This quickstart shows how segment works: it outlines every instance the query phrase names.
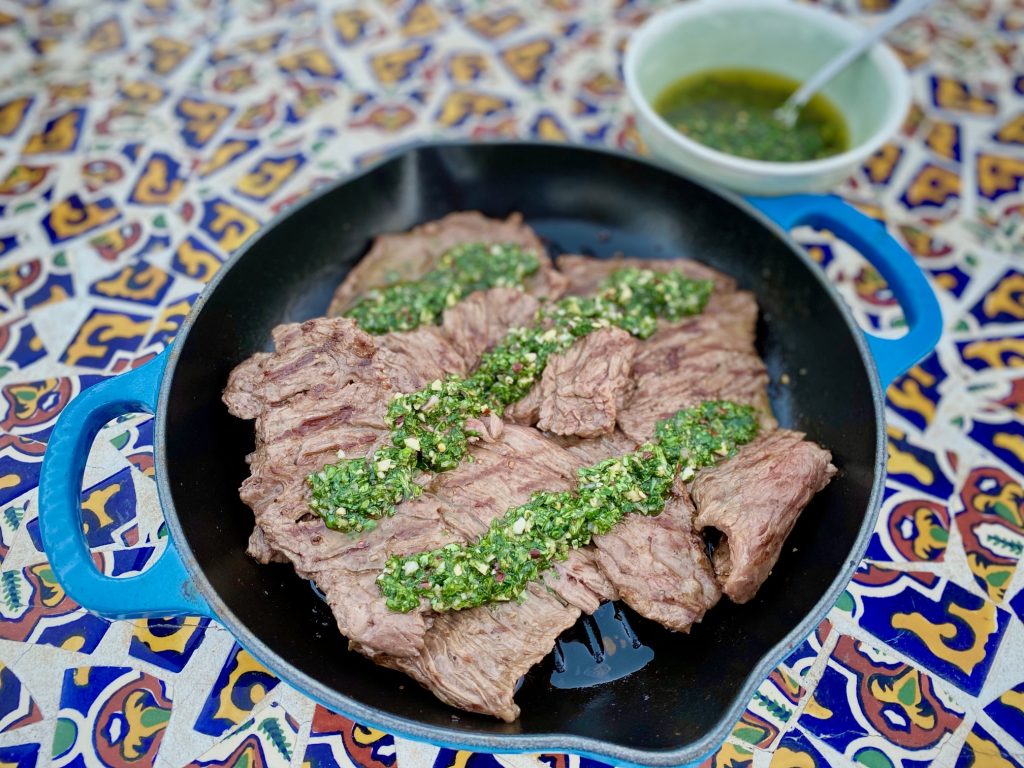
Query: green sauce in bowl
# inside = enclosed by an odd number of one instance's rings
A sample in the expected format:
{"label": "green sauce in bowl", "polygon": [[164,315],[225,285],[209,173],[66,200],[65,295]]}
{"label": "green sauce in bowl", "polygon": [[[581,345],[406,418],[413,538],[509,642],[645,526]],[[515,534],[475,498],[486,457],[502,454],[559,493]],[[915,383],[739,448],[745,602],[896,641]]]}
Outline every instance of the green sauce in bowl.
{"label": "green sauce in bowl", "polygon": [[654,103],[655,110],[678,131],[691,139],[721,152],[749,159],[774,162],[795,162],[819,159],[840,153],[849,148],[849,137],[846,122],[839,110],[822,94],[815,95],[802,109],[795,125],[789,129],[773,118],[773,113],[799,86],[799,82],[783,76],[752,69],[718,69],[705,71],[682,78],[665,89]]}

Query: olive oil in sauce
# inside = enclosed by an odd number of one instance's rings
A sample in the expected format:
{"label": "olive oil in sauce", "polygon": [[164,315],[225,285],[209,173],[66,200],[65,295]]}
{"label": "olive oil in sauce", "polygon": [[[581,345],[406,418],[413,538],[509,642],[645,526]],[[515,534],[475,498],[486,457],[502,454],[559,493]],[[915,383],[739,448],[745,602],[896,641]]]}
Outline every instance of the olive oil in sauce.
{"label": "olive oil in sauce", "polygon": [[797,81],[780,75],[752,69],[715,69],[684,77],[667,88],[655,102],[655,110],[682,134],[713,149],[739,157],[772,162],[793,162],[819,159],[845,151],[849,146],[848,129],[842,114],[826,97],[818,93],[800,111],[796,124],[790,129],[772,117],[774,112],[801,85]]}

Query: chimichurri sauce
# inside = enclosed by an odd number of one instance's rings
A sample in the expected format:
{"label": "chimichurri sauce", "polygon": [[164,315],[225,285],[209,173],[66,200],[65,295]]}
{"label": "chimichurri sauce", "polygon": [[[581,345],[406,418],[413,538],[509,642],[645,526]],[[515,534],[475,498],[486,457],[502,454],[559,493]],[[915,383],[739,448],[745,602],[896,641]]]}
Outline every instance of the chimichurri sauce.
{"label": "chimichurri sauce", "polygon": [[655,101],[655,110],[682,134],[715,150],[750,159],[775,162],[795,162],[823,158],[845,151],[849,145],[848,130],[844,117],[829,100],[820,94],[813,97],[802,109],[795,125],[789,129],[773,117],[773,113],[799,86],[798,82],[787,77],[757,70],[743,69],[715,69],[684,77],[668,87]]}
{"label": "chimichurri sauce", "polygon": [[681,411],[657,423],[654,443],[645,443],[633,452],[577,470],[577,486],[573,491],[536,492],[528,503],[513,508],[492,522],[487,533],[473,543],[451,543],[433,550],[389,557],[377,583],[389,609],[401,612],[411,611],[425,598],[436,611],[462,610],[497,601],[521,600],[530,584],[567,557],[571,550],[588,545],[593,536],[607,533],[627,514],[659,515],[663,509],[677,473],[687,482],[696,472],[734,454],[739,447],[756,437],[759,426],[753,407],[726,401],[708,401]]}
{"label": "chimichurri sauce", "polygon": [[511,329],[502,342],[484,354],[475,372],[467,377],[451,375],[416,392],[396,395],[389,404],[386,419],[392,440],[366,457],[341,459],[306,477],[310,490],[310,508],[330,529],[358,533],[373,528],[379,518],[391,515],[400,501],[417,496],[421,489],[414,480],[421,471],[436,473],[449,471],[460,464],[475,433],[466,428],[468,420],[490,413],[499,413],[525,396],[543,373],[549,357],[569,348],[576,340],[600,328],[614,325],[642,339],[654,333],[659,317],[672,321],[702,312],[714,287],[711,281],[690,279],[678,272],[659,273],[648,270],[629,268],[616,271],[601,284],[598,295],[587,297],[568,296],[540,310],[535,325]]}

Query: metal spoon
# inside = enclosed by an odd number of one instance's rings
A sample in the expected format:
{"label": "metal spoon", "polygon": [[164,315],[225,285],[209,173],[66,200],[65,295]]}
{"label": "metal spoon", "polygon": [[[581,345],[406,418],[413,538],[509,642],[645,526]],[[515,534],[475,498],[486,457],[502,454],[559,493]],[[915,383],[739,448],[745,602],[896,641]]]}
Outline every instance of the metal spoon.
{"label": "metal spoon", "polygon": [[925,9],[933,0],[901,0],[896,8],[859,40],[836,56],[792,94],[780,107],[773,111],[773,118],[788,128],[792,128],[795,124],[800,111],[813,96],[836,76],[856,60],[896,27]]}

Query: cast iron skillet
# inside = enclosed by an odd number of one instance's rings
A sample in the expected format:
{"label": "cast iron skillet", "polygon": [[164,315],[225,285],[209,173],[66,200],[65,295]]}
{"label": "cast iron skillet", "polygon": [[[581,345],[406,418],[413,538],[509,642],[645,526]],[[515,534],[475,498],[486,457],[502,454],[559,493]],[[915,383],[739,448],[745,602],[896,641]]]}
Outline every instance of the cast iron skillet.
{"label": "cast iron skillet", "polygon": [[[223,268],[195,304],[170,351],[141,368],[89,388],[66,408],[50,441],[42,473],[41,537],[58,579],[75,600],[100,614],[122,617],[204,614],[213,616],[271,669],[309,696],[356,719],[412,738],[488,751],[573,751],[641,765],[674,765],[698,760],[718,746],[767,672],[816,627],[848,580],[873,529],[885,472],[883,386],[933,348],[940,329],[938,306],[923,276],[883,229],[833,198],[808,196],[755,201],[756,207],[644,161],[610,152],[558,144],[451,144],[415,146],[321,192],[270,224]],[[519,210],[556,253],[699,258],[755,291],[761,308],[758,344],[774,383],[787,372],[790,384],[771,386],[772,407],[782,425],[804,431],[831,450],[841,473],[804,513],[777,568],[753,602],[739,607],[724,600],[686,637],[633,616],[632,625],[656,656],[643,670],[604,686],[556,691],[549,684],[550,660],[531,672],[517,696],[523,716],[511,725],[453,710],[407,679],[346,651],[328,609],[288,566],[259,566],[244,553],[253,518],[236,493],[247,472],[244,456],[253,448],[253,424],[230,417],[219,399],[230,369],[251,354],[268,348],[272,327],[324,313],[331,292],[379,233],[401,231],[453,211],[476,209],[495,217]],[[90,443],[103,422],[127,411],[156,411],[156,479],[171,538],[159,562],[140,576],[113,580],[95,570],[81,532],[77,493]],[[899,341],[866,340],[829,284],[783,231],[802,222],[828,228],[853,243],[875,263],[903,304],[911,331]]]}

